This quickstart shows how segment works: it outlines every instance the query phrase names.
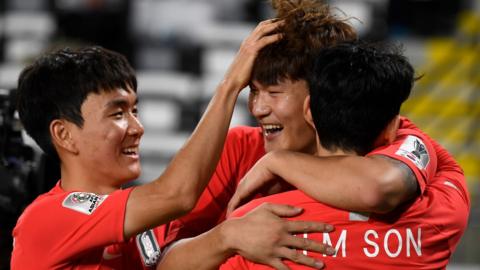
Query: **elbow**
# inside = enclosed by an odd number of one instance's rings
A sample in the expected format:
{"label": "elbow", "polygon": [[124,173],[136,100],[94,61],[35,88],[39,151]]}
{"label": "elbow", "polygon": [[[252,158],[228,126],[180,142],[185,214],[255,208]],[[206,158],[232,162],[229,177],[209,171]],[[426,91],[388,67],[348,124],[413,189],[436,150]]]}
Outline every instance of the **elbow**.
{"label": "elbow", "polygon": [[373,187],[366,192],[364,192],[363,201],[367,210],[368,208],[370,212],[381,214],[385,214],[391,212],[398,206],[400,202],[398,188],[393,180],[386,177],[381,177],[378,179],[373,180]]}
{"label": "elbow", "polygon": [[191,212],[194,208],[196,204],[198,199],[195,195],[190,192],[179,192],[181,193],[177,193],[173,199],[176,200],[176,204],[178,209],[178,215],[181,216],[185,215]]}
{"label": "elbow", "polygon": [[370,192],[373,194],[369,194],[365,195],[363,200],[364,204],[364,208],[369,212],[381,214],[385,214],[395,209],[395,206],[384,196],[374,192]]}
{"label": "elbow", "polygon": [[187,214],[193,210],[195,206],[197,201],[197,197],[193,193],[188,190],[185,190],[181,188],[172,188],[167,192],[163,192],[162,200],[165,204],[169,205],[168,209],[169,215],[172,219],[178,218]]}

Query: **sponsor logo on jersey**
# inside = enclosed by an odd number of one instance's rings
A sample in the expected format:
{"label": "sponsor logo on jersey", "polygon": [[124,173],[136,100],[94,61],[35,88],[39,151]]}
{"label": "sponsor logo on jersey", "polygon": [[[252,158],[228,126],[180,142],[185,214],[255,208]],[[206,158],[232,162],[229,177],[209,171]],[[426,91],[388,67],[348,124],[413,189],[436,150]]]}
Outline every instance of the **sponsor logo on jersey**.
{"label": "sponsor logo on jersey", "polygon": [[93,193],[79,192],[72,192],[65,198],[62,204],[63,207],[85,214],[90,215],[99,207],[108,196],[109,195],[98,195]]}
{"label": "sponsor logo on jersey", "polygon": [[122,256],[122,254],[118,248],[115,248],[118,246],[112,245],[111,246],[105,247],[102,255],[104,260],[112,260],[118,258]]}
{"label": "sponsor logo on jersey", "polygon": [[146,267],[150,267],[156,265],[161,255],[161,251],[158,243],[155,237],[153,230],[149,230],[144,232],[137,235],[136,238],[137,247],[142,258],[142,261]]}
{"label": "sponsor logo on jersey", "polygon": [[402,156],[412,161],[419,169],[424,170],[427,166],[430,160],[429,154],[425,145],[421,139],[413,135],[409,135],[405,140],[398,150],[397,149],[396,155]]}

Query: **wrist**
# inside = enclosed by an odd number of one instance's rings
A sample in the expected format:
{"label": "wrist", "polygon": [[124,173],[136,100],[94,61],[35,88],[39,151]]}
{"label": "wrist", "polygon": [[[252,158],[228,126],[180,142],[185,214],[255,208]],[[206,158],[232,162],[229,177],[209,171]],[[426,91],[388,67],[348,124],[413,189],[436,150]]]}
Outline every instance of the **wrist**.
{"label": "wrist", "polygon": [[226,77],[220,83],[218,87],[219,90],[225,92],[239,94],[241,91],[245,86],[240,84],[240,83],[230,78]]}
{"label": "wrist", "polygon": [[213,232],[217,239],[216,241],[219,253],[226,259],[233,256],[237,253],[238,249],[235,244],[236,242],[234,238],[235,234],[235,230],[237,222],[235,221],[238,219],[230,219],[221,223],[214,228]]}
{"label": "wrist", "polygon": [[263,165],[270,173],[275,174],[276,170],[277,167],[281,167],[282,163],[286,159],[290,152],[285,150],[275,150],[271,152],[270,152],[265,155],[265,159],[263,161]]}

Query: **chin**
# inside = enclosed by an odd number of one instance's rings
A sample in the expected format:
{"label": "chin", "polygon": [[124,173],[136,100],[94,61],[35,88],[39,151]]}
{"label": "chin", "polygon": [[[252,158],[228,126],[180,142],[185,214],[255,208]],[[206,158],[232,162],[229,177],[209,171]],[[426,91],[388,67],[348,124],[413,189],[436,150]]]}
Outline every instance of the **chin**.
{"label": "chin", "polygon": [[122,183],[127,183],[131,181],[135,180],[139,178],[141,174],[141,170],[137,170],[133,171],[130,171],[122,173],[122,174],[119,178],[123,179],[122,180]]}

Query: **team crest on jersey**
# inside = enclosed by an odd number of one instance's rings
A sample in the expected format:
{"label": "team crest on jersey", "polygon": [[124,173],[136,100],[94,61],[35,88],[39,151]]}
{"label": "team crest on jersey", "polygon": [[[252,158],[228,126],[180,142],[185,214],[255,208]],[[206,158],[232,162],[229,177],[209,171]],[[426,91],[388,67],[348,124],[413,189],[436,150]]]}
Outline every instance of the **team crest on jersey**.
{"label": "team crest on jersey", "polygon": [[109,195],[98,195],[93,193],[79,192],[72,192],[65,198],[62,204],[63,207],[71,209],[84,214],[91,215],[103,202]]}
{"label": "team crest on jersey", "polygon": [[142,261],[146,267],[150,267],[156,265],[161,255],[161,251],[158,243],[155,237],[153,230],[149,230],[144,232],[137,235],[136,237],[136,241],[139,252],[142,258]]}
{"label": "team crest on jersey", "polygon": [[426,147],[422,140],[415,136],[409,135],[396,153],[397,155],[402,156],[412,161],[419,169],[424,170],[427,166],[430,160],[430,158]]}

